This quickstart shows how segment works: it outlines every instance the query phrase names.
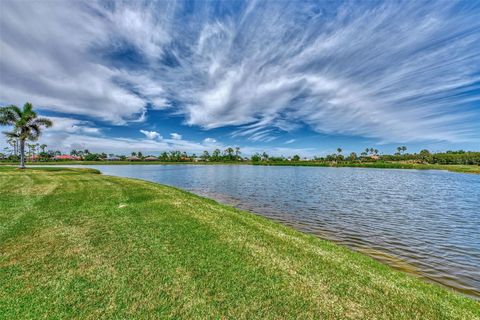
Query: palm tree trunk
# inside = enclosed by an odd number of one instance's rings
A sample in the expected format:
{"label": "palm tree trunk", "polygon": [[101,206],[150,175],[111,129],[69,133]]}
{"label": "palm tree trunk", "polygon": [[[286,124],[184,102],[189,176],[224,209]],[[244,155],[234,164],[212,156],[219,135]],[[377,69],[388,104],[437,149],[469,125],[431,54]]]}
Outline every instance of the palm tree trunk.
{"label": "palm tree trunk", "polygon": [[24,169],[25,167],[25,140],[21,139],[20,140],[20,169]]}

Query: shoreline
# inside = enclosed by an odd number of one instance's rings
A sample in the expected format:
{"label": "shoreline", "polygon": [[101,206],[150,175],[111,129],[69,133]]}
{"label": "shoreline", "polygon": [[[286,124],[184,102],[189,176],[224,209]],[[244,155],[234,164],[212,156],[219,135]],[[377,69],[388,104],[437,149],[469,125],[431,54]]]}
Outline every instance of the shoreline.
{"label": "shoreline", "polygon": [[[436,170],[447,171],[457,173],[480,174],[480,166],[474,165],[452,165],[430,164],[417,164],[411,163],[389,162],[341,163],[325,163],[301,161],[299,162],[257,163],[249,161],[241,162],[175,162],[153,161],[60,161],[56,162],[28,162],[27,165],[37,166],[62,165],[150,165],[236,165],[271,166],[290,166],[313,167],[348,168],[362,168],[385,169],[429,170]],[[18,163],[6,162],[0,162],[0,166],[4,165],[9,166],[14,166]]]}
{"label": "shoreline", "polygon": [[[334,243],[299,231],[266,218],[179,189],[137,179],[121,178],[99,174],[99,170],[71,168],[40,168],[17,170],[7,167],[0,167],[1,180],[5,196],[31,207],[30,196],[37,199],[27,213],[32,217],[41,213],[43,223],[23,227],[27,234],[12,232],[0,246],[5,254],[0,262],[2,266],[13,258],[15,268],[10,271],[22,276],[16,287],[24,285],[36,288],[46,279],[67,277],[79,271],[78,266],[49,260],[51,255],[74,261],[80,257],[92,276],[98,276],[106,264],[113,268],[105,274],[106,280],[97,290],[108,298],[112,294],[119,299],[132,299],[133,292],[123,295],[122,282],[111,278],[112,274],[121,275],[137,269],[145,271],[126,275],[150,292],[155,289],[146,281],[159,284],[172,270],[174,277],[179,264],[195,273],[196,285],[212,290],[208,298],[217,302],[217,295],[224,297],[217,312],[228,310],[231,316],[255,316],[259,305],[274,303],[268,314],[299,316],[318,315],[320,311],[326,316],[341,317],[359,311],[362,317],[399,318],[412,318],[422,314],[422,318],[480,318],[479,302],[438,285],[428,283],[391,268],[363,254]],[[0,298],[0,304],[9,305],[6,314],[21,316],[23,311],[6,302],[4,293]],[[36,183],[20,183],[26,189],[18,194],[15,188],[5,189],[6,179],[12,183],[31,181]],[[235,283],[251,282],[251,286],[243,287],[250,294],[239,298]],[[44,295],[41,299],[59,310],[50,291],[42,291]],[[179,308],[176,298],[163,301],[180,314]],[[181,290],[180,294],[189,296],[188,301],[196,301],[197,294]],[[92,244],[76,253],[87,235]],[[25,301],[24,311],[32,307],[31,299],[38,298],[35,294]],[[214,311],[201,308],[205,315],[220,316]],[[13,250],[18,240],[22,239],[22,251]],[[93,312],[96,304],[92,302],[82,306]],[[181,288],[189,287],[192,283],[189,276]],[[281,292],[274,298],[266,298],[269,292]],[[95,262],[98,255],[112,258]],[[76,296],[83,290],[77,289],[68,294]],[[214,276],[216,285],[212,286],[210,275]],[[126,315],[116,308],[116,316]],[[6,215],[15,212],[6,207]],[[23,302],[21,296],[16,296],[17,302]],[[150,247],[146,256],[141,252]],[[143,263],[129,264],[138,259]],[[29,282],[28,271],[34,277]],[[149,316],[162,313],[142,313]],[[44,257],[43,251],[52,253]],[[163,277],[157,278],[159,270]],[[326,303],[332,299],[336,304]]]}

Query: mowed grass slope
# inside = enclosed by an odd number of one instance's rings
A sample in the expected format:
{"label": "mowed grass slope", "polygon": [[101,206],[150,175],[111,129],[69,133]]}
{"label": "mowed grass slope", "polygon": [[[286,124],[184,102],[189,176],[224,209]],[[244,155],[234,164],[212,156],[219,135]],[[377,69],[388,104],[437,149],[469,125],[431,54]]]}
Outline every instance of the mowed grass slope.
{"label": "mowed grass slope", "polygon": [[92,170],[47,168],[20,170],[13,168],[0,168],[0,319],[49,318],[55,319],[68,318],[102,319],[106,318],[273,319],[360,319],[480,319],[480,303],[393,270],[363,255],[251,214],[172,188],[142,181],[103,176]]}

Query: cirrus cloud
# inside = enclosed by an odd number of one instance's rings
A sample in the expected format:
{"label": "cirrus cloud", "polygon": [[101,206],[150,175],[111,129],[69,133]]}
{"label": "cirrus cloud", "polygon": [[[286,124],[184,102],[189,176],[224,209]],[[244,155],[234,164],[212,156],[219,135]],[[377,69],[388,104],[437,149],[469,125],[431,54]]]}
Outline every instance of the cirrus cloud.
{"label": "cirrus cloud", "polygon": [[479,141],[480,64],[477,53],[480,49],[480,5],[475,2],[333,2],[306,3],[269,1],[255,2],[203,2],[191,7],[189,2],[116,2],[112,5],[93,1],[57,2],[30,2],[3,0],[0,14],[1,52],[0,101],[11,103],[30,101],[46,109],[74,115],[86,115],[94,119],[116,124],[147,121],[150,109],[168,109],[174,114],[184,116],[186,124],[207,129],[233,126],[232,136],[245,137],[254,142],[272,142],[279,132],[290,131],[306,126],[319,133],[349,135],[373,138],[383,142],[402,141]]}

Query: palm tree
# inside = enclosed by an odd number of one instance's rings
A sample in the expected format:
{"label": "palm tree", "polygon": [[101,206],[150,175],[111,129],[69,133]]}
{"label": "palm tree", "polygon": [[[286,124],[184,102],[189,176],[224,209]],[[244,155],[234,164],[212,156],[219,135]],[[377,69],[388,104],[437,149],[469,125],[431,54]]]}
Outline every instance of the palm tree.
{"label": "palm tree", "polygon": [[40,147],[42,153],[45,153],[45,148],[48,146],[45,144],[41,144]]}
{"label": "palm tree", "polygon": [[28,154],[30,157],[34,155],[35,155],[36,147],[36,145],[34,144],[27,144],[28,150]]}
{"label": "palm tree", "polygon": [[406,146],[402,146],[401,148],[404,153],[406,153],[404,152],[408,149],[407,148]]}
{"label": "palm tree", "polygon": [[207,161],[210,157],[210,155],[208,151],[204,151],[201,157],[204,161]]}
{"label": "palm tree", "polygon": [[20,168],[25,169],[25,141],[29,140],[32,141],[36,141],[41,136],[42,127],[50,128],[53,124],[50,119],[37,117],[37,113],[33,111],[33,107],[31,103],[24,103],[23,110],[14,105],[0,108],[0,125],[6,125],[13,126],[13,130],[9,132],[3,132],[7,137],[17,139],[19,140],[20,148]]}
{"label": "palm tree", "polygon": [[14,138],[10,138],[7,140],[8,144],[10,144],[13,148],[13,153],[16,157],[18,154],[18,140]]}
{"label": "palm tree", "polygon": [[343,150],[341,148],[337,148],[338,155],[339,154],[341,154]]}
{"label": "palm tree", "polygon": [[241,147],[235,147],[235,157],[238,161],[240,158],[240,153],[241,155],[240,148]]}
{"label": "palm tree", "polygon": [[399,154],[400,154],[403,149],[402,147],[397,147],[397,150]]}
{"label": "palm tree", "polygon": [[225,154],[229,160],[233,160],[233,157],[234,149],[230,147],[229,147],[225,150]]}
{"label": "palm tree", "polygon": [[265,152],[263,152],[262,155],[262,160],[264,161],[268,161],[269,157],[269,155]]}

